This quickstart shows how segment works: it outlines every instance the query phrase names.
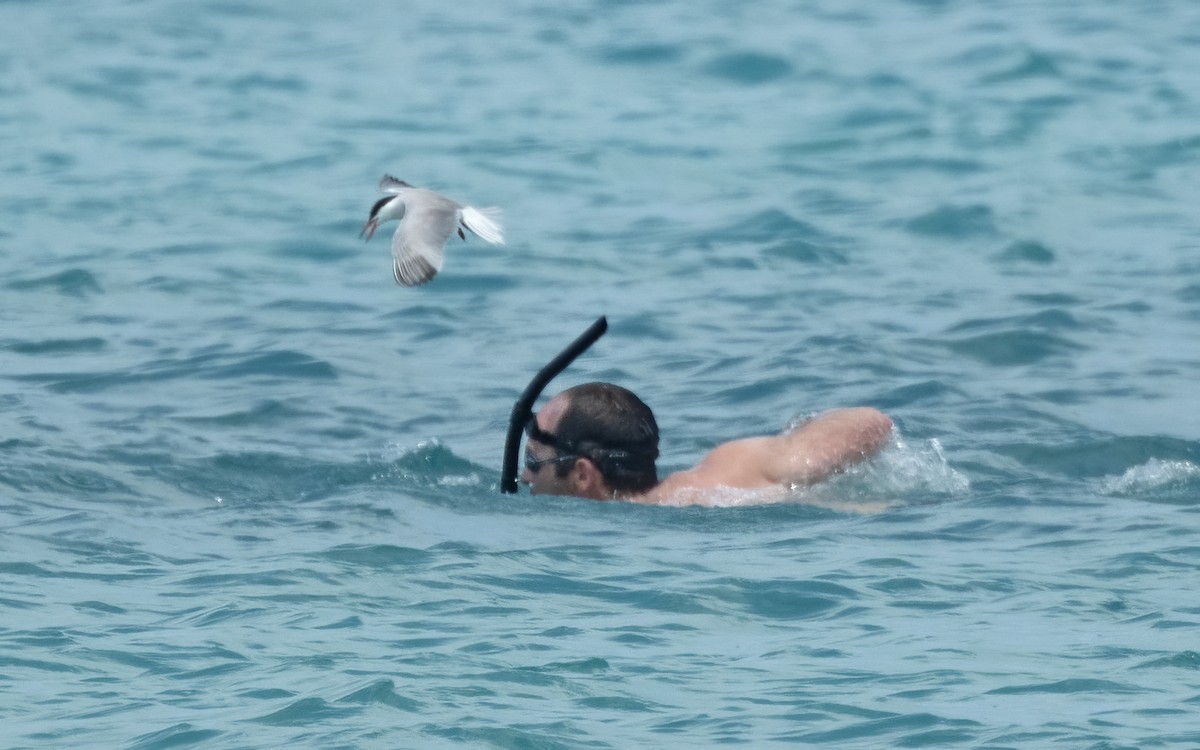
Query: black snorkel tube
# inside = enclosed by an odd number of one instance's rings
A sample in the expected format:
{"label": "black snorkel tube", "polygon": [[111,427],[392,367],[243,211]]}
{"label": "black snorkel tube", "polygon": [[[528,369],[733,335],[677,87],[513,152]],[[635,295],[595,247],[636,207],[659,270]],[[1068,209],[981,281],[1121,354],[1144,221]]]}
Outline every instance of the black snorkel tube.
{"label": "black snorkel tube", "polygon": [[500,489],[502,493],[513,494],[517,493],[517,458],[522,433],[528,421],[533,415],[532,406],[547,385],[607,331],[607,321],[605,316],[601,316],[586,330],[537,373],[514,404],[510,418],[505,442]]}

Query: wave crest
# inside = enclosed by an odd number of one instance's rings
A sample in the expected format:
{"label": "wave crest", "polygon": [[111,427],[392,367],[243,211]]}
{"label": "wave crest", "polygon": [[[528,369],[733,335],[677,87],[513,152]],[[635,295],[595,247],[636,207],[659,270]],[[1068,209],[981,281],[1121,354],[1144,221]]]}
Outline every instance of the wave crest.
{"label": "wave crest", "polygon": [[415,447],[392,443],[387,446],[382,457],[385,466],[372,477],[376,480],[401,479],[421,485],[432,485],[448,487],[486,487],[490,482],[480,474],[477,466],[455,454],[437,438],[419,442]]}
{"label": "wave crest", "polygon": [[1152,458],[1145,463],[1128,469],[1122,475],[1105,477],[1102,483],[1102,491],[1109,495],[1140,495],[1153,490],[1179,488],[1195,482],[1200,482],[1200,466],[1186,460],[1163,460]]}

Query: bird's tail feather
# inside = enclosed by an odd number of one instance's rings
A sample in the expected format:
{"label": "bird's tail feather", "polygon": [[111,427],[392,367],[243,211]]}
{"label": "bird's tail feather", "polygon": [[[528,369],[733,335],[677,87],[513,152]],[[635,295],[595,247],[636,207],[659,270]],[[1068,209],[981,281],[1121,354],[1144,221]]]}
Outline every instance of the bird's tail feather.
{"label": "bird's tail feather", "polygon": [[461,210],[462,222],[464,226],[485,241],[491,244],[504,244],[503,231],[501,224],[502,213],[499,208],[493,207],[478,209],[465,205]]}

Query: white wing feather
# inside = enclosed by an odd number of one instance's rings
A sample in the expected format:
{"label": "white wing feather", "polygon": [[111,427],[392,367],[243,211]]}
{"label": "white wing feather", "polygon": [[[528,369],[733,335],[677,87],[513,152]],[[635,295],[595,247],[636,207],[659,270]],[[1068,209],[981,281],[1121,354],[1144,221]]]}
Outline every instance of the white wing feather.
{"label": "white wing feather", "polygon": [[502,214],[500,208],[492,207],[480,209],[464,205],[461,209],[461,219],[464,226],[485,241],[491,244],[504,244],[503,232],[501,224]]}

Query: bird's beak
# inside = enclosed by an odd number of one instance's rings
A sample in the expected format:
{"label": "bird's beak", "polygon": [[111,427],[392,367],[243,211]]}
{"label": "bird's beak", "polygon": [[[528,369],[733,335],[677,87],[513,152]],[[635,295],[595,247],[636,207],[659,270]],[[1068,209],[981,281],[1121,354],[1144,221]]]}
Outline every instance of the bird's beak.
{"label": "bird's beak", "polygon": [[375,217],[371,217],[366,223],[360,233],[360,237],[365,237],[365,241],[370,241],[377,229],[379,225],[378,219]]}

